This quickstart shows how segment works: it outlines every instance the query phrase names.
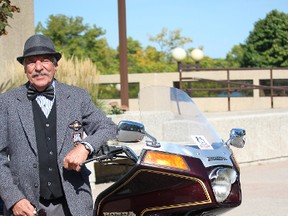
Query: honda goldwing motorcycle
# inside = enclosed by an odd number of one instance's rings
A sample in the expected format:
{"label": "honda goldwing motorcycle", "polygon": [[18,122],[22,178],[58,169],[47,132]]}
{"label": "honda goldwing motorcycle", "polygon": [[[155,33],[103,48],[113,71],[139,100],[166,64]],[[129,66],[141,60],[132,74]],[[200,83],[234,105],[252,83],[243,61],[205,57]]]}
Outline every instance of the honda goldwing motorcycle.
{"label": "honda goldwing motorcycle", "polygon": [[[140,119],[141,123],[128,120],[121,120],[118,125],[118,133],[117,142],[103,146],[95,156],[86,162],[97,161],[104,166],[110,164],[117,166],[131,166],[126,174],[98,195],[95,202],[94,216],[110,216],[114,215],[129,216],[162,216],[197,215],[206,216],[218,215],[239,206],[241,201],[240,171],[230,146],[241,148],[245,145],[245,130],[240,128],[231,129],[228,141],[224,142],[213,128],[193,101],[186,93],[176,88],[164,87],[148,87],[141,90],[139,94]],[[138,152],[132,148],[140,145],[142,149]],[[123,158],[127,158],[127,164],[123,163]]]}

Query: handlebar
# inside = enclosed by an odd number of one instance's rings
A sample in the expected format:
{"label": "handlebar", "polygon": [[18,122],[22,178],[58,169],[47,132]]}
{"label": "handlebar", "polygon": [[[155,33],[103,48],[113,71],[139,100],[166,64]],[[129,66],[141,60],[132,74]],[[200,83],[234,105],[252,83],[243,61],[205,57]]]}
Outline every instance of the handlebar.
{"label": "handlebar", "polygon": [[125,154],[125,157],[135,162],[136,163],[138,159],[138,157],[132,149],[126,146],[110,145],[103,145],[98,151],[92,154],[93,155],[81,164],[82,166],[90,162],[95,161],[101,162],[107,160],[112,160],[118,157],[119,158]]}

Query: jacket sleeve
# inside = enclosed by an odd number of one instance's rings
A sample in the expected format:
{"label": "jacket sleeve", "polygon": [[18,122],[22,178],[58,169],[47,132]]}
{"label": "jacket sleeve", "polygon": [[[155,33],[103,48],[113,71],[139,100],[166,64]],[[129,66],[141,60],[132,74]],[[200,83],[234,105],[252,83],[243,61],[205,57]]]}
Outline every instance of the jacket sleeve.
{"label": "jacket sleeve", "polygon": [[116,137],[117,128],[115,123],[109,118],[99,109],[96,106],[92,101],[90,97],[86,91],[84,92],[82,96],[83,100],[81,110],[82,108],[82,116],[83,128],[87,136],[83,141],[89,143],[95,150],[99,148],[100,146],[104,144],[109,140],[115,139]]}
{"label": "jacket sleeve", "polygon": [[3,95],[4,94],[0,95],[0,120],[1,124],[0,129],[0,195],[6,206],[8,210],[9,209],[18,201],[26,197],[24,195],[18,187],[17,183],[17,179],[13,177],[9,167],[9,154],[7,145],[9,144],[9,133],[8,128],[9,124],[8,119],[8,111],[9,107],[6,99],[5,101]]}

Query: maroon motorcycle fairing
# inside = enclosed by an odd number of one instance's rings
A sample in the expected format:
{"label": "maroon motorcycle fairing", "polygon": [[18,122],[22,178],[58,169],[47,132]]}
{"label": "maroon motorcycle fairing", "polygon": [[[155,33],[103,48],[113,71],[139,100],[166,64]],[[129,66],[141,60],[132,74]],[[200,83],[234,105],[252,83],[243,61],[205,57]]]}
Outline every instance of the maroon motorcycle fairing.
{"label": "maroon motorcycle fairing", "polygon": [[143,163],[142,159],[147,151],[145,150],[135,166],[121,179],[103,192],[98,195],[95,205],[95,215],[112,215],[117,213],[120,215],[134,215],[140,216],[149,215],[193,215],[202,214],[204,208],[206,212],[227,211],[231,208],[241,204],[240,185],[238,179],[233,185],[230,195],[225,202],[220,205],[215,200],[208,175],[210,169],[205,168],[201,160],[197,158],[182,156],[190,169],[187,171],[157,166]]}

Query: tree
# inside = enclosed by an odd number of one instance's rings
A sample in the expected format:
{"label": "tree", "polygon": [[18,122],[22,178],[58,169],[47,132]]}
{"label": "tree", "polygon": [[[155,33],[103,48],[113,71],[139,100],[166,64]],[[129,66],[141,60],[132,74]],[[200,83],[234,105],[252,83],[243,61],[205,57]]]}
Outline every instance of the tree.
{"label": "tree", "polygon": [[132,37],[128,37],[127,40],[127,47],[128,71],[134,73],[136,73],[143,72],[143,68],[139,65],[139,60],[143,55],[143,49],[139,41],[133,39]]}
{"label": "tree", "polygon": [[264,19],[259,21],[255,23],[253,31],[249,35],[246,42],[243,46],[244,50],[243,56],[243,60],[241,63],[242,67],[288,67],[288,14],[283,13],[276,10],[272,10]]}
{"label": "tree", "polygon": [[13,18],[13,13],[18,12],[18,13],[20,12],[20,8],[17,7],[13,5],[12,6],[10,0],[1,0],[0,3],[0,37],[1,35],[5,35],[7,34],[6,27],[9,26],[8,21],[8,17]]}
{"label": "tree", "polygon": [[156,50],[156,48],[149,46],[144,49],[141,45],[139,41],[133,39],[132,37],[128,37],[127,42],[128,67],[129,74],[130,73],[137,73],[162,72],[166,72],[175,71],[176,67],[171,67],[171,64],[170,64],[165,60],[164,55],[162,52]]}
{"label": "tree", "polygon": [[170,61],[168,62],[163,58],[165,54],[159,51],[154,47],[150,46],[147,46],[144,51],[145,60],[147,61],[142,62],[143,67],[145,67],[147,68],[147,72],[172,72],[176,71],[176,69],[177,65],[173,62]]}
{"label": "tree", "polygon": [[188,37],[185,37],[181,35],[181,30],[179,29],[177,29],[173,31],[168,31],[168,29],[166,28],[162,28],[161,32],[155,36],[149,36],[149,40],[153,42],[156,42],[160,47],[161,52],[162,52],[167,59],[168,61],[170,57],[172,49],[176,48],[177,47],[181,47],[188,43],[192,43],[192,39]]}
{"label": "tree", "polygon": [[240,44],[232,47],[231,51],[226,55],[226,59],[228,67],[231,68],[238,68],[240,67],[242,62],[243,62],[244,49],[242,44]]}
{"label": "tree", "polygon": [[94,25],[92,27],[86,24],[83,24],[83,17],[68,17],[64,15],[50,15],[47,24],[46,28],[41,24],[43,23],[38,23],[36,27],[36,32],[41,33],[47,36],[53,40],[56,48],[58,50],[67,57],[71,57],[74,56],[80,59],[90,58],[92,62],[96,63],[99,71],[103,74],[111,73],[115,73],[119,71],[117,66],[116,51],[110,48],[105,38],[102,37],[105,35],[105,30]]}

